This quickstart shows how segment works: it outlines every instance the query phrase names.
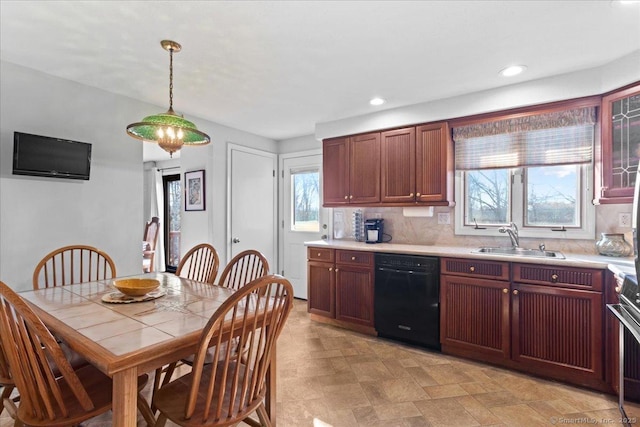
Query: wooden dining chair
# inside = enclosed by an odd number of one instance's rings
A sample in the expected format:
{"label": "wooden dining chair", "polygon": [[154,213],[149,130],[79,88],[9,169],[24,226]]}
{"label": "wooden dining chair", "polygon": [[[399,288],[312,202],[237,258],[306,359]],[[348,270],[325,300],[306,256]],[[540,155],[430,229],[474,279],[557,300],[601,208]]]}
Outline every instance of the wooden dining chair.
{"label": "wooden dining chair", "polygon": [[143,238],[143,272],[147,273],[150,272],[155,271],[155,256],[160,224],[159,221],[159,217],[152,217],[152,219],[146,223]]}
{"label": "wooden dining chair", "polygon": [[180,261],[175,274],[178,276],[201,282],[212,284],[214,283],[218,272],[219,264],[219,257],[217,252],[213,246],[209,244],[203,243],[197,245],[190,249]]}
{"label": "wooden dining chair", "polygon": [[115,264],[109,255],[95,247],[83,245],[72,245],[59,248],[46,255],[37,265],[33,274],[33,288],[37,290],[42,286],[46,287],[59,286],[92,281],[109,279],[116,276]]}
{"label": "wooden dining chair", "polygon": [[[8,411],[16,416],[16,425],[41,426],[53,427],[75,425],[111,409],[112,403],[112,380],[89,363],[75,370],[66,358],[59,344],[47,328],[23,299],[0,280],[0,339],[7,358],[10,373],[20,394],[20,402],[17,408],[9,398],[4,402],[12,409]],[[138,407],[148,425],[154,425],[155,420],[147,402],[139,393],[148,381],[148,376],[144,374],[138,378]]]}
{"label": "wooden dining chair", "polygon": [[[260,277],[267,275],[269,272],[268,260],[258,251],[254,250],[246,250],[236,255],[226,266],[222,273],[218,285],[237,290],[243,286]],[[163,368],[157,368],[154,380],[154,394],[161,385],[166,385],[170,380],[178,364],[182,362],[190,365],[192,362],[190,358],[177,362],[173,362]],[[164,373],[164,377],[161,379],[162,373]],[[179,265],[176,275],[180,269]]]}
{"label": "wooden dining chair", "polygon": [[218,284],[221,286],[237,290],[248,283],[262,276],[269,274],[269,265],[267,260],[258,250],[246,250],[237,254],[225,267],[220,277]]}
{"label": "wooden dining chair", "polygon": [[0,416],[4,410],[4,400],[10,398],[15,388],[15,383],[13,379],[10,375],[9,370],[8,362],[6,356],[2,347],[2,343],[0,341],[0,386],[2,386],[2,392],[0,395]]}
{"label": "wooden dining chair", "polygon": [[[181,426],[194,426],[198,425],[217,426],[233,425],[247,418],[255,410],[263,426],[272,425],[264,404],[264,400],[268,386],[267,375],[278,337],[292,308],[293,300],[293,290],[290,282],[281,276],[271,275],[254,280],[230,296],[212,316],[203,330],[195,355],[192,371],[162,387],[155,395],[153,403],[160,412],[156,426],[163,427],[168,419]],[[237,340],[242,348],[248,347],[250,356],[245,362],[234,356],[232,342]],[[215,345],[215,359],[217,363],[206,364],[208,349]]]}

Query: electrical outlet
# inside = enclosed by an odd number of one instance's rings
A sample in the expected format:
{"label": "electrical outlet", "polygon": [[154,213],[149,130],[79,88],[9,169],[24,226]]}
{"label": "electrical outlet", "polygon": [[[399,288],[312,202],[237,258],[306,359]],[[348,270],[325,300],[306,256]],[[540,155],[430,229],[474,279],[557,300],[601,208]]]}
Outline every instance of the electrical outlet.
{"label": "electrical outlet", "polygon": [[450,224],[450,214],[449,212],[445,212],[443,213],[438,213],[438,224],[443,225]]}
{"label": "electrical outlet", "polygon": [[631,227],[631,213],[619,213],[618,217],[619,219],[619,227]]}

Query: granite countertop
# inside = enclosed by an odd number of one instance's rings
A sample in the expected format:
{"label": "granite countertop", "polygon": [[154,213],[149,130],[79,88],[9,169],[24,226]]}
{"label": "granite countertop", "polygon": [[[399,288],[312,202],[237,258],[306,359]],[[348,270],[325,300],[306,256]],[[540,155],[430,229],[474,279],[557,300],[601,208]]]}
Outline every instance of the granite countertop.
{"label": "granite countertop", "polygon": [[306,246],[322,247],[373,252],[397,253],[473,259],[480,259],[494,261],[500,261],[577,267],[603,269],[608,269],[618,276],[623,277],[627,274],[636,274],[634,257],[619,258],[594,255],[562,253],[566,259],[501,255],[497,254],[472,253],[475,248],[443,246],[413,245],[409,244],[387,243],[370,244],[348,240],[319,240],[306,242]]}

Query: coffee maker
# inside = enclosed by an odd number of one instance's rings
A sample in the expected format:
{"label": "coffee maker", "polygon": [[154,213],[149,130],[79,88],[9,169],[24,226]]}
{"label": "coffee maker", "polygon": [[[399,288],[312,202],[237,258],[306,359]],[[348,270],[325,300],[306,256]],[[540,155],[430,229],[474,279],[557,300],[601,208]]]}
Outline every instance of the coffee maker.
{"label": "coffee maker", "polygon": [[383,236],[384,220],[379,218],[375,219],[367,219],[365,222],[365,229],[366,243],[381,243]]}

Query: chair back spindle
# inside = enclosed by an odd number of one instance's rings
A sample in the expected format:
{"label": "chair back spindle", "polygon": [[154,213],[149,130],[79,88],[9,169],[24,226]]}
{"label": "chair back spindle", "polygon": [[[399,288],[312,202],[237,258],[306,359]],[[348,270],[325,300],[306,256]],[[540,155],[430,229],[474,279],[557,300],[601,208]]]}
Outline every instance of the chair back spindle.
{"label": "chair back spindle", "polygon": [[219,283],[222,286],[237,290],[248,283],[262,276],[269,274],[269,265],[267,260],[262,253],[256,250],[247,250],[237,254],[226,266],[221,275]]}

